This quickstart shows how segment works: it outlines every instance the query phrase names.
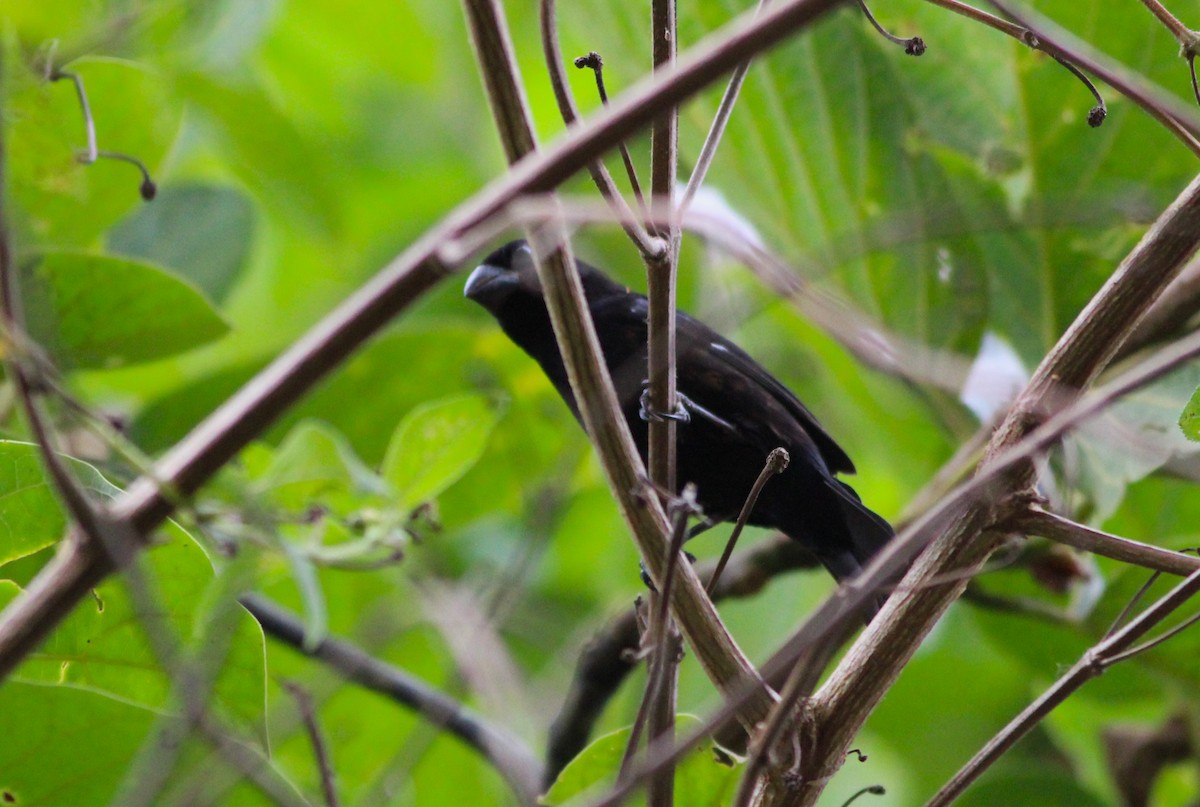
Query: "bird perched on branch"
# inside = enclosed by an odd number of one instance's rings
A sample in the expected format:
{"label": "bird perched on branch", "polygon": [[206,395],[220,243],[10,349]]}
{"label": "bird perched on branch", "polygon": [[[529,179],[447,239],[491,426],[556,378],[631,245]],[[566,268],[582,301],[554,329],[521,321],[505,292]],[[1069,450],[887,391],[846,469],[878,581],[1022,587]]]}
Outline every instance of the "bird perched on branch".
{"label": "bird perched on branch", "polygon": [[[854,472],[854,464],[798,398],[741,349],[693,317],[677,313],[677,384],[681,408],[676,415],[677,475],[680,489],[687,482],[696,484],[698,501],[711,521],[734,521],[772,449],[783,446],[791,456],[787,468],[767,482],[749,517],[749,524],[779,529],[814,553],[838,581],[854,576],[894,534],[888,523],[863,504],[853,489],[834,475]],[[493,252],[469,277],[463,294],[491,312],[510,339],[536,360],[578,420],[579,413],[556,342],[530,246],[516,240]],[[578,261],[584,293],[621,408],[643,460],[647,455],[648,427],[644,392],[647,386],[648,299],[615,282],[593,266]]]}

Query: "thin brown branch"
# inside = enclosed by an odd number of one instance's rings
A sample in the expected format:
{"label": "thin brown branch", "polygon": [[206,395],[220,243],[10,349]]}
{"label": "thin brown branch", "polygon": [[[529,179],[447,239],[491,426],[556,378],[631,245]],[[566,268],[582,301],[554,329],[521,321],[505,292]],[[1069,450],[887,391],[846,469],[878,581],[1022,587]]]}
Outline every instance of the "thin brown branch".
{"label": "thin brown branch", "polygon": [[[672,493],[676,490],[675,418],[655,417],[654,413],[674,413],[678,405],[675,360],[676,273],[679,243],[679,228],[675,223],[674,199],[677,170],[678,110],[671,106],[653,120],[651,135],[651,212],[657,221],[665,220],[667,224],[653,226],[654,234],[668,242],[668,249],[660,259],[647,261],[649,313],[648,318],[648,349],[649,409],[648,463],[651,480],[661,488]],[[674,0],[652,0],[652,54],[655,73],[669,69],[675,61],[677,36]]]}
{"label": "thin brown branch", "polygon": [[[644,218],[649,215],[636,169],[626,143],[622,141],[617,147],[622,160],[635,199]],[[608,105],[608,97],[603,78],[603,59],[599,53],[593,51],[575,59],[574,64],[577,69],[589,69],[593,71],[599,97],[603,105]]]}
{"label": "thin brown branch", "polygon": [[[676,367],[676,277],[680,241],[679,228],[674,216],[674,201],[678,167],[678,108],[672,105],[654,119],[651,129],[651,154],[650,203],[653,216],[669,215],[668,226],[652,230],[668,244],[663,256],[645,260],[648,282],[648,346],[647,375],[649,380],[648,465],[651,482],[672,494],[676,489],[677,473],[676,439],[677,424],[675,418],[654,416],[658,413],[674,413],[678,405]],[[662,619],[656,637],[658,641],[653,666],[653,698],[650,705],[649,741],[674,742],[679,652],[673,637],[678,632],[664,607],[670,602],[671,570],[677,564],[679,549],[669,552],[663,591]],[[677,54],[676,0],[651,0],[652,59],[655,73],[672,68]],[[652,774],[647,789],[647,807],[671,807],[674,802],[674,769],[669,764]],[[686,525],[686,509],[679,516]]]}
{"label": "thin brown branch", "polygon": [[[669,614],[670,593],[682,555],[682,546],[687,537],[689,517],[700,512],[695,500],[695,486],[689,483],[678,499],[670,502],[672,528],[667,566],[660,592],[651,592],[648,620],[642,643],[649,655],[649,673],[642,703],[639,708],[621,766],[621,775],[627,774],[637,749],[643,727],[649,725],[649,738],[673,737],[677,691],[678,664],[682,653],[681,637]],[[673,767],[666,766],[652,777],[648,800],[669,806],[673,800]]]}
{"label": "thin brown branch", "polygon": [[711,597],[716,588],[722,573],[731,555],[764,486],[772,477],[786,469],[791,459],[785,448],[778,447],[769,454],[763,469],[758,476],[745,501],[721,556],[706,586],[706,590]]}
{"label": "thin brown branch", "polygon": [[[557,33],[556,10],[556,0],[540,0],[539,16],[544,57],[546,61],[551,84],[564,122],[569,126],[577,122],[579,115],[570,90]],[[643,255],[652,256],[661,255],[666,248],[666,243],[651,236],[629,207],[602,160],[598,159],[587,163],[586,167],[601,196],[609,206],[614,216],[631,240]],[[643,219],[646,212],[643,205]]]}
{"label": "thin brown branch", "polygon": [[[1194,153],[1200,155],[1200,119],[1174,96],[1118,62],[1100,53],[1042,17],[1025,10],[1019,19],[1008,3],[988,1],[1018,22],[1011,22],[983,11],[959,0],[926,0],[931,3],[990,27],[1020,41],[1027,46],[1047,53],[1065,65],[1069,64],[1093,74],[1130,99],[1157,120]],[[1026,19],[1034,20],[1036,24],[1028,23]]]}
{"label": "thin brown branch", "polygon": [[1185,576],[1200,568],[1200,558],[1113,535],[1070,520],[1036,506],[1031,506],[1027,511],[1017,516],[1010,524],[1013,529],[1042,537],[1079,549],[1166,573]]}
{"label": "thin brown branch", "polygon": [[301,654],[324,662],[354,683],[381,694],[413,710],[455,737],[489,761],[508,782],[524,804],[538,794],[541,766],[523,742],[500,727],[492,725],[463,705],[411,675],[377,659],[350,642],[331,636],[326,637],[312,647],[306,646],[304,624],[300,618],[268,599],[255,593],[241,597],[241,603],[259,622],[267,634],[283,642]]}
{"label": "thin brown branch", "polygon": [[1180,45],[1181,51],[1180,55],[1189,58],[1194,57],[1200,44],[1200,34],[1185,25],[1157,0],[1141,0],[1147,9],[1170,31]]}
{"label": "thin brown branch", "polygon": [[334,771],[327,744],[317,721],[315,705],[311,694],[301,685],[292,681],[286,681],[283,685],[296,701],[297,708],[311,745],[316,762],[326,807],[339,807]]}
{"label": "thin brown branch", "polygon": [[[939,807],[950,804],[980,775],[1063,701],[1089,680],[1099,675],[1112,665],[1130,657],[1133,652],[1142,652],[1158,643],[1151,641],[1134,649],[1134,643],[1184,604],[1200,590],[1200,570],[1196,570],[1126,626],[1088,650],[1074,666],[991,740],[931,798],[926,807]],[[1185,626],[1197,620],[1194,616]]]}

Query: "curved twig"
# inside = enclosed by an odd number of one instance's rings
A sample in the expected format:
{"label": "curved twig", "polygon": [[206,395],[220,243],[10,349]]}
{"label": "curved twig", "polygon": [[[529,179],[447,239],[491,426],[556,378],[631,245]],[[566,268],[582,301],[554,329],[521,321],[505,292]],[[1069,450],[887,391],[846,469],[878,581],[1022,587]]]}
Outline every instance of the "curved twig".
{"label": "curved twig", "polygon": [[239,600],[262,626],[265,632],[304,655],[324,662],[356,684],[381,694],[415,711],[457,738],[486,759],[505,777],[523,803],[531,803],[539,792],[541,767],[534,756],[521,740],[501,728],[490,724],[478,714],[417,678],[374,657],[348,641],[328,635],[311,647],[306,643],[303,620],[267,598],[257,594],[248,594]]}
{"label": "curved twig", "polygon": [[[556,0],[540,0],[539,13],[543,51],[552,87],[564,122],[569,126],[579,121],[579,114],[570,90],[569,81],[563,66],[563,58],[557,35]],[[628,236],[644,256],[661,255],[666,249],[666,243],[652,236],[634,215],[603,162],[598,159],[587,163],[586,167],[601,196],[610,207]],[[647,212],[643,202],[642,209],[644,219]],[[640,188],[635,192],[640,203]]]}
{"label": "curved twig", "polygon": [[907,55],[920,56],[926,52],[926,45],[923,39],[917,35],[906,39],[893,35],[880,24],[871,11],[865,0],[858,0],[859,6],[870,23],[880,35],[890,42],[904,48]]}
{"label": "curved twig", "polygon": [[983,11],[958,0],[926,0],[931,3],[988,26],[1054,57],[1064,64],[1069,63],[1096,76],[1132,101],[1157,120],[1195,154],[1200,155],[1200,122],[1190,109],[1175,97],[1074,37],[1043,17],[1027,10],[1017,14],[1006,0],[988,0],[991,4],[1017,22],[1011,22]]}

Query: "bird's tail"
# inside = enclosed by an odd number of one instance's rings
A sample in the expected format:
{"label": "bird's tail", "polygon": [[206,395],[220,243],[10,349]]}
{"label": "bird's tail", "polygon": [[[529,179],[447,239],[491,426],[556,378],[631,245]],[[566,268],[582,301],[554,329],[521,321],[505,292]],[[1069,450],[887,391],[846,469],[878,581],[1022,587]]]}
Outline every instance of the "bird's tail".
{"label": "bird's tail", "polygon": [[851,550],[860,567],[867,565],[871,560],[895,534],[893,529],[889,523],[864,505],[855,490],[843,481],[834,479],[833,483],[851,540]]}
{"label": "bird's tail", "polygon": [[[853,577],[859,573],[896,533],[888,522],[865,506],[853,488],[840,480],[832,479],[827,482],[835,494],[849,540],[846,548],[834,553],[823,553],[820,560],[839,582]],[[874,600],[868,619],[877,612],[886,598],[888,592],[882,592]]]}

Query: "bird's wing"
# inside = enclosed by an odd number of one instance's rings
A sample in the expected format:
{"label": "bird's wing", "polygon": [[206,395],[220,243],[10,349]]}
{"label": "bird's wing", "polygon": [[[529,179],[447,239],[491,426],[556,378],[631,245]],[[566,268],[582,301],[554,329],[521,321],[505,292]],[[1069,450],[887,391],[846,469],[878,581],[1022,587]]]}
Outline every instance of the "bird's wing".
{"label": "bird's wing", "polygon": [[677,340],[681,347],[686,346],[706,351],[714,362],[727,372],[744,378],[766,393],[792,416],[819,453],[831,472],[855,473],[854,465],[844,451],[824,429],[816,418],[793,393],[739,347],[696,319],[680,312],[677,317]]}
{"label": "bird's wing", "polygon": [[[748,433],[749,425],[736,423],[718,408],[708,404],[715,394],[735,394],[737,390],[723,389],[741,379],[749,394],[765,394],[764,407],[779,406],[795,421],[798,433],[787,436],[819,456],[831,472],[855,473],[854,465],[843,450],[795,395],[739,347],[698,320],[682,312],[677,312],[677,339],[680,368],[680,390],[699,406],[691,414],[711,420],[713,425],[739,439],[753,443],[761,442]],[[593,317],[607,326],[601,335],[609,365],[620,394],[627,398],[632,389],[622,391],[645,378],[644,353],[648,303],[645,296],[621,289],[589,302]],[[626,346],[636,340],[641,349],[634,358],[641,361],[636,370],[617,357],[619,353],[631,354]],[[616,378],[629,375],[629,370],[639,377]],[[779,444],[768,439],[772,448]],[[694,361],[688,354],[694,352]]]}

